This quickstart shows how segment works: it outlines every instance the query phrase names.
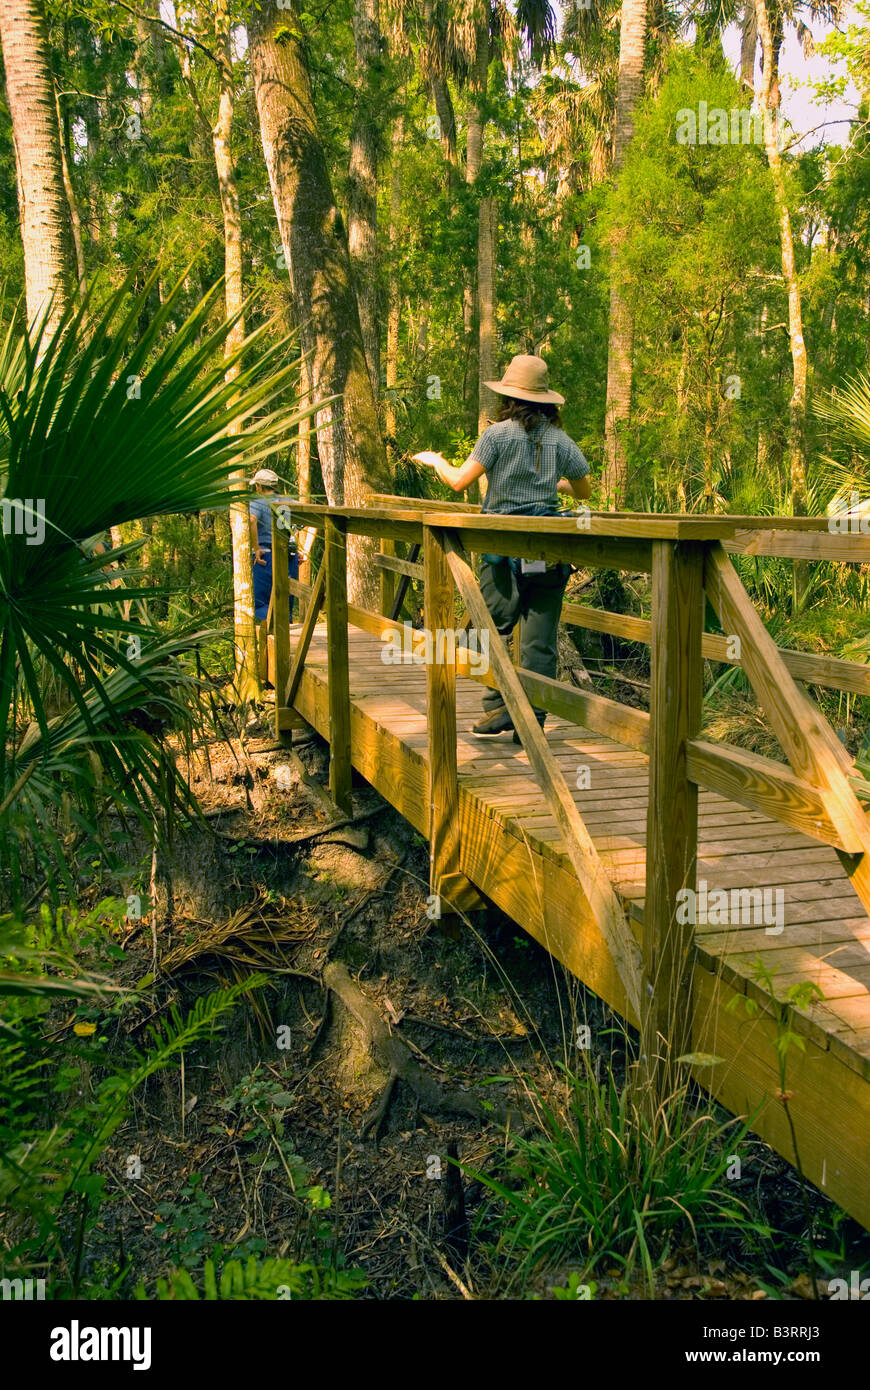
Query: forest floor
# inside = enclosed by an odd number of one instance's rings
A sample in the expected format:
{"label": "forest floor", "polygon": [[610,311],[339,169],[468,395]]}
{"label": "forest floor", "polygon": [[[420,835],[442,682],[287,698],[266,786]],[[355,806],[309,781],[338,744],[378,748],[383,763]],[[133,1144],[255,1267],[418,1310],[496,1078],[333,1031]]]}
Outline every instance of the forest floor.
{"label": "forest floor", "polygon": [[[428,851],[423,839],[361,782],[355,790],[355,821],[329,830],[335,816],[323,789],[327,753],[315,738],[289,757],[262,728],[244,745],[214,742],[184,763],[208,823],[182,831],[156,870],[158,975],[151,1006],[125,1018],[125,1030],[141,1045],[148,1016],[262,966],[270,983],[234,1009],[217,1041],[185,1057],[183,1071],[163,1071],[149,1082],[100,1165],[117,1199],[105,1204],[90,1258],[90,1283],[125,1259],[149,1292],[170,1265],[200,1271],[205,1256],[263,1254],[363,1271],[369,1298],[563,1298],[579,1262],[569,1257],[524,1271],[496,1248],[503,1216],[473,1173],[491,1171],[506,1143],[504,1129],[487,1115],[487,1107],[564,1099],[565,1037],[577,1019],[589,1022],[608,1053],[593,1062],[622,1064],[618,1019],[495,908],[476,914],[453,937],[426,915]],[[780,1272],[773,1288],[768,1267],[740,1236],[670,1249],[655,1268],[655,1296],[662,1299],[809,1297],[798,1175],[766,1145],[750,1137],[741,1148],[753,1157],[738,1194],[757,1219],[786,1234],[777,1243]],[[477,1116],[442,1112],[400,1079],[378,1126],[370,1124],[389,1081],[389,1066],[354,1013],[322,984],[323,971],[340,963],[393,1039],[401,1039],[431,1084],[483,1100]],[[132,983],[152,970],[154,937],[145,922],[129,931],[119,983]],[[649,1298],[648,1280],[607,1264],[595,1273],[596,1298]],[[464,1176],[447,1160],[456,1153]]]}

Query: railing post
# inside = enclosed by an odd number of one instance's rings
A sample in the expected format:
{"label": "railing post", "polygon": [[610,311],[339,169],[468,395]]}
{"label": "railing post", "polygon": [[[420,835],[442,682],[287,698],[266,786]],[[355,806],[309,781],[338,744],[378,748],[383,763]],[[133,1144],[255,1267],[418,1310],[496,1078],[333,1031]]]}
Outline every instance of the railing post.
{"label": "railing post", "polygon": [[[424,575],[424,627],[428,637],[430,658],[427,664],[427,699],[429,786],[430,894],[440,897],[459,873],[459,797],[458,793],[455,656],[442,636],[440,647],[436,635],[455,629],[454,586],[440,533],[424,525],[423,559]],[[443,659],[436,660],[439,649]]]}
{"label": "railing post", "polygon": [[345,520],[327,515],[325,523],[326,608],[328,647],[328,690],[330,725],[330,753],[329,780],[330,792],[335,803],[344,814],[353,815],[349,675],[347,578],[347,537]]}
{"label": "railing post", "polygon": [[652,993],[643,1010],[643,1044],[648,1074],[657,1078],[659,1095],[673,1073],[673,1059],[691,1049],[691,989],[693,922],[677,923],[678,891],[695,888],[697,849],[697,785],[687,777],[687,740],[697,737],[700,725],[703,689],[702,638],[704,614],[704,544],[696,542],[652,541],[652,599],[650,749],[643,946],[645,976]]}
{"label": "railing post", "polygon": [[[278,526],[276,513],[273,508],[271,516],[272,552],[272,602],[271,606],[273,633],[273,684],[275,692],[275,734],[278,741],[282,740],[281,716],[279,712],[284,703],[284,696],[289,678],[290,660],[288,561],[288,540],[286,531]],[[268,632],[264,632],[264,638],[268,652]]]}

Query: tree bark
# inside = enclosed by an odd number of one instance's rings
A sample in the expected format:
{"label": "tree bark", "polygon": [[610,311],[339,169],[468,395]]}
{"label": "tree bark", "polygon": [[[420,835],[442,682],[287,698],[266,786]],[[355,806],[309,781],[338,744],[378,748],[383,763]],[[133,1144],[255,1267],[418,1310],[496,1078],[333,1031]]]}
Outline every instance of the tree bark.
{"label": "tree bark", "polygon": [[[619,283],[617,266],[624,235],[617,229],[611,247],[610,317],[605,432],[605,467],[602,481],[603,505],[615,510],[623,501],[626,479],[626,431],[630,420],[634,315]],[[619,62],[613,148],[613,170],[616,180],[632,133],[634,109],[643,92],[645,45],[647,21],[647,0],[623,0],[621,16]]]}
{"label": "tree bark", "polygon": [[[804,516],[807,508],[806,481],[807,352],[803,333],[801,293],[796,267],[794,244],[778,138],[779,89],[777,69],[778,47],[771,29],[766,0],[755,0],[757,24],[763,59],[760,99],[764,125],[764,143],[772,180],[780,234],[782,274],[787,291],[789,338],[793,367],[793,386],[789,406],[788,450],[793,515]],[[800,607],[806,588],[808,566],[796,562],[794,566],[794,594],[796,607]]]}
{"label": "tree bark", "polygon": [[385,416],[388,445],[394,456],[396,452],[397,416],[395,397],[399,375],[399,350],[401,319],[401,288],[399,268],[399,248],[402,220],[402,171],[401,160],[404,138],[404,117],[400,113],[394,123],[392,145],[392,164],[390,178],[390,217],[389,234],[390,256],[388,287],[388,311],[386,353],[386,385],[388,393]]}
{"label": "tree bark", "polygon": [[754,92],[755,78],[755,66],[758,41],[758,31],[754,0],[746,0],[742,13],[741,26],[741,80],[744,87]]}
{"label": "tree bark", "polygon": [[484,384],[487,379],[494,379],[497,375],[496,295],[495,273],[498,215],[495,198],[489,195],[480,200],[479,209],[478,270],[479,330],[479,375],[478,384],[479,404],[478,431],[482,432],[488,424],[497,402],[495,394]]}
{"label": "tree bark", "polygon": [[[390,492],[391,481],[364,352],[358,309],[342,220],[336,206],[316,118],[297,9],[278,10],[273,0],[267,0],[251,14],[249,34],[254,87],[265,159],[299,322],[303,351],[310,355],[312,398],[340,397],[317,412],[318,449],[326,493],[332,505],[362,506],[371,490]],[[378,570],[372,562],[375,547],[367,538],[350,537],[348,579],[351,599],[376,609],[379,592]]]}
{"label": "tree bark", "polygon": [[24,253],[26,309],[30,326],[45,316],[47,333],[53,333],[70,304],[70,218],[64,185],[56,102],[43,0],[0,0],[0,33],[15,152],[22,240]]}
{"label": "tree bark", "polygon": [[458,174],[458,159],[455,114],[446,75],[446,38],[438,21],[434,0],[424,0],[423,11],[426,39],[426,73],[435,106],[440,128],[440,137],[446,165],[448,187],[453,185]]}
{"label": "tree bark", "polygon": [[363,343],[373,395],[377,402],[380,391],[380,345],[377,270],[377,194],[379,135],[377,118],[378,84],[376,80],[380,65],[381,43],[378,0],[354,0],[354,35],[356,62],[356,85],[355,106],[350,141],[348,209],[348,247],[355,280]]}
{"label": "tree bark", "polygon": [[[465,179],[468,186],[473,188],[477,184],[483,160],[485,122],[483,108],[485,104],[490,56],[490,37],[488,17],[476,25],[475,42],[475,59],[470,78]],[[469,423],[473,426],[480,418],[482,405],[491,406],[492,393],[487,391],[485,402],[479,389],[479,342],[475,340],[475,319],[477,318],[477,331],[480,336],[478,295],[473,272],[466,272],[463,289],[463,305],[467,355],[466,380],[472,384],[468,405]],[[480,244],[480,237],[489,221],[480,217],[480,201],[478,197],[479,226],[478,266],[484,249]]]}
{"label": "tree bark", "polygon": [[81,221],[76,194],[71,176],[68,149],[67,132],[61,110],[59,97],[55,85],[55,100],[60,146],[62,175],[69,216],[70,230],[74,249],[79,292],[84,295],[87,288],[87,275]]}

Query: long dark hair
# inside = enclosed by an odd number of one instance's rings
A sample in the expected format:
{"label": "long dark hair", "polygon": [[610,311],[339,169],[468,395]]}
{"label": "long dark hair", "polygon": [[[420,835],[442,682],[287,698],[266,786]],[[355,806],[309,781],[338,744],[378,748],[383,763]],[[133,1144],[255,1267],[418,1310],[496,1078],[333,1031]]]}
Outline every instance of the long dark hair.
{"label": "long dark hair", "polygon": [[544,421],[561,428],[562,420],[559,406],[553,403],[533,402],[510,397],[505,397],[498,415],[498,421],[515,420],[521,424],[528,433],[532,432]]}

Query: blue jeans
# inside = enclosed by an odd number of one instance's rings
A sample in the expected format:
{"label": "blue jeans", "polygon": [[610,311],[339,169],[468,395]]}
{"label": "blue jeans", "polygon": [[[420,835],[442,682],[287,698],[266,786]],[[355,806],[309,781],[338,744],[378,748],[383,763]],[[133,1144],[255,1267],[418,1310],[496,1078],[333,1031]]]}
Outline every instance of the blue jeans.
{"label": "blue jeans", "polygon": [[[259,565],[254,557],[252,563],[255,618],[259,622],[267,619],[273,580],[272,557],[271,549],[263,549],[262,553],[265,563]],[[294,580],[298,579],[299,567],[298,553],[289,554],[288,575]],[[289,605],[290,620],[292,621],[294,600],[291,594]]]}

